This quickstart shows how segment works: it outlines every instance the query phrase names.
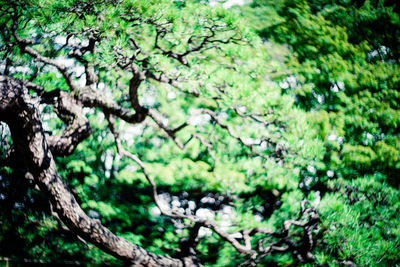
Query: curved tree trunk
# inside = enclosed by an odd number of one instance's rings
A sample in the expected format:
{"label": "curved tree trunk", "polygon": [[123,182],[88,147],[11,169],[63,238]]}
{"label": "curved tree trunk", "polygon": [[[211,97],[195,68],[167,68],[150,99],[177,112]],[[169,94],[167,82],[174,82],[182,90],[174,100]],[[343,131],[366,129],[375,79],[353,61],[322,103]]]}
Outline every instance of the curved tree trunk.
{"label": "curved tree trunk", "polygon": [[85,240],[93,244],[108,253],[122,260],[128,264],[139,266],[198,266],[192,258],[177,259],[156,255],[147,251],[140,247],[131,243],[125,239],[117,236],[100,223],[100,221],[89,217],[80,207],[67,185],[58,174],[55,163],[44,134],[38,108],[38,105],[41,99],[32,97],[29,93],[23,81],[4,76],[0,76],[0,120],[7,123],[11,131],[15,151],[24,163],[26,168],[32,175],[36,183],[42,192],[46,194],[59,217],[70,229]]}

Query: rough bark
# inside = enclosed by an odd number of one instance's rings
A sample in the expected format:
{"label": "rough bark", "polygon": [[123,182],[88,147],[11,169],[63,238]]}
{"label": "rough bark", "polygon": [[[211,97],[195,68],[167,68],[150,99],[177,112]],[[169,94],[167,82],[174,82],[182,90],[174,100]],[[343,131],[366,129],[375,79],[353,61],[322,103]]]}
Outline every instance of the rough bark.
{"label": "rough bark", "polygon": [[9,125],[16,153],[22,160],[26,168],[32,175],[36,184],[37,184],[42,192],[46,194],[59,217],[67,226],[70,229],[85,240],[95,245],[104,251],[124,261],[125,263],[137,266],[196,266],[198,264],[190,258],[181,259],[177,259],[156,255],[147,251],[140,247],[131,243],[125,239],[117,236],[99,222],[101,221],[88,217],[78,204],[70,190],[58,173],[56,167],[51,150],[46,140],[40,119],[40,115],[37,107],[41,99],[32,97],[29,93],[23,82],[6,76],[0,76],[0,120],[5,122]]}
{"label": "rough bark", "polygon": [[91,130],[88,119],[86,117],[83,111],[82,105],[77,102],[70,93],[58,90],[54,93],[50,92],[57,97],[48,99],[52,103],[59,118],[64,121],[67,126],[63,133],[58,136],[49,136],[46,140],[54,157],[63,156],[72,154],[78,144],[91,135]]}

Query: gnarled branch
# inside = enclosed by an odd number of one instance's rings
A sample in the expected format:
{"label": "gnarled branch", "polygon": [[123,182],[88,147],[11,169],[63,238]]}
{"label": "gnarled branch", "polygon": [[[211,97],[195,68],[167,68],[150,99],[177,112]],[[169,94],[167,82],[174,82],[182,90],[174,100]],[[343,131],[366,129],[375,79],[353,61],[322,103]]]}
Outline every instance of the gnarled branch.
{"label": "gnarled branch", "polygon": [[16,152],[22,159],[26,168],[32,175],[36,183],[42,192],[46,194],[59,218],[73,231],[79,236],[85,240],[92,243],[106,252],[122,260],[127,263],[142,266],[197,266],[190,258],[176,259],[156,255],[147,251],[140,247],[131,243],[125,239],[114,234],[101,224],[99,220],[90,218],[80,207],[67,185],[58,174],[55,163],[44,134],[37,105],[39,101],[29,95],[27,88],[18,80],[4,76],[0,76],[0,120],[5,122],[9,125],[14,143]]}

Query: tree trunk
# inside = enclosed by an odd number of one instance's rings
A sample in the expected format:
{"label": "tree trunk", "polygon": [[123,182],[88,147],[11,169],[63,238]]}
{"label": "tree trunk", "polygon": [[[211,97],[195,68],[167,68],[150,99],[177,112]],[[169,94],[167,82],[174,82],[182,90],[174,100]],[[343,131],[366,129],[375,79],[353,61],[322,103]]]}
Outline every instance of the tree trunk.
{"label": "tree trunk", "polygon": [[199,266],[192,258],[177,259],[156,255],[147,251],[140,247],[131,243],[125,239],[117,236],[100,223],[100,221],[89,217],[80,207],[67,185],[59,175],[52,154],[46,141],[38,109],[40,99],[32,97],[29,93],[23,81],[4,76],[0,76],[0,120],[6,122],[10,129],[15,151],[24,163],[26,170],[31,173],[40,189],[48,198],[61,220],[77,235],[108,253],[124,261],[125,263],[137,266]]}

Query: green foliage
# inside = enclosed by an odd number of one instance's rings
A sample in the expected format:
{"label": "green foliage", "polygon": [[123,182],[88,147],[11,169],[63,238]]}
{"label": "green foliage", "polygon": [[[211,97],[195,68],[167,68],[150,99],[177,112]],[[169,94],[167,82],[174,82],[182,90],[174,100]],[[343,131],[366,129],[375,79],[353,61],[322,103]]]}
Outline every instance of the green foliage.
{"label": "green foliage", "polygon": [[[399,59],[399,6],[392,1],[255,1],[251,4],[240,9],[255,29],[270,44],[278,43],[290,46],[285,59],[287,69],[273,77],[288,94],[296,96],[296,105],[308,111],[308,117],[319,138],[325,143],[323,161],[314,163],[315,171],[301,170],[304,180],[303,189],[312,197],[316,191],[323,196],[319,206],[324,217],[322,221],[326,228],[319,251],[316,256],[318,264],[338,264],[343,261],[350,260],[361,266],[374,266],[380,264],[391,266],[399,263],[399,236],[396,223],[399,219],[398,211],[399,199],[399,123],[400,116],[399,101],[400,70]],[[282,51],[287,51],[287,47],[281,47]]]}
{"label": "green foliage", "polygon": [[[227,10],[189,2],[181,3],[169,1],[103,1],[98,3],[89,1],[23,1],[10,7],[21,13],[16,33],[23,38],[35,38],[34,49],[46,56],[71,64],[73,81],[81,83],[78,70],[84,62],[94,65],[99,78],[97,89],[118,100],[123,107],[131,107],[125,95],[132,74],[125,69],[109,67],[118,65],[116,54],[128,58],[134,55],[131,38],[141,47],[142,52],[135,62],[142,69],[151,65],[150,71],[156,75],[164,74],[180,80],[181,89],[146,79],[140,86],[139,99],[143,106],[157,110],[168,118],[168,123],[173,129],[187,120],[188,126],[175,137],[186,147],[181,149],[150,119],[139,125],[129,125],[117,120],[117,128],[121,130],[122,145],[129,151],[139,156],[158,186],[160,195],[168,205],[177,205],[188,212],[209,210],[220,223],[237,225],[228,231],[238,231],[249,226],[265,225],[278,229],[284,220],[298,213],[298,205],[289,212],[275,210],[291,191],[296,192],[296,200],[301,199],[297,189],[300,178],[299,169],[306,168],[310,158],[314,160],[320,158],[322,143],[313,139],[315,132],[307,130],[310,126],[305,112],[293,107],[292,96],[283,95],[280,87],[264,77],[283,66],[263,45],[260,39],[245,26],[244,20]],[[86,114],[94,131],[91,136],[80,144],[71,156],[56,159],[59,172],[72,188],[75,197],[89,216],[98,219],[113,232],[155,253],[175,256],[180,240],[187,237],[187,231],[181,231],[170,219],[160,215],[151,197],[151,189],[140,168],[130,160],[117,155],[113,137],[101,112],[94,110]],[[13,258],[40,258],[47,262],[57,261],[57,255],[69,254],[68,259],[96,264],[117,264],[110,257],[76,240],[65,240],[64,236],[49,235],[60,231],[61,226],[51,219],[48,204],[44,200],[34,209],[24,204],[23,209],[8,208],[23,218],[31,213],[37,222],[14,223],[15,229],[9,230],[5,223],[1,226],[4,232],[19,233],[30,238],[37,234],[48,236],[52,243],[42,244],[43,258],[35,252],[35,242],[19,243],[23,256],[10,249],[3,254]],[[0,21],[1,31],[2,57],[8,56],[13,66],[25,66],[31,70],[10,69],[11,75],[31,80],[49,91],[56,89],[70,91],[68,84],[55,69],[35,62],[13,46],[9,49],[3,45],[13,39],[10,13],[5,11]],[[206,233],[201,239],[199,247],[203,263],[211,265],[235,265],[245,259],[219,238]],[[160,37],[157,45],[174,53],[184,53],[191,42],[200,42],[196,38],[210,34],[210,26],[215,27],[215,39],[224,41],[187,55],[184,61],[178,62],[156,47],[155,40]],[[73,48],[65,45],[65,38],[75,38],[74,42],[83,45],[91,32],[89,28],[103,40],[96,45],[95,52],[86,54],[77,62],[70,57]],[[43,123],[49,135],[58,135],[64,127],[52,109],[43,108]],[[6,201],[16,202],[8,186],[3,187]],[[208,114],[198,113],[202,107],[214,113],[219,123]],[[220,214],[225,209],[232,210],[228,220]],[[156,28],[165,25],[165,33],[159,37]],[[201,95],[195,98],[187,94],[194,89]],[[266,221],[261,223],[255,216],[257,212]],[[214,202],[211,206],[204,200],[211,197]],[[246,204],[254,213],[241,208]],[[272,213],[276,214],[270,222],[266,222]],[[3,220],[12,222],[12,215]],[[30,227],[30,232],[18,232]],[[295,261],[290,254],[286,259]],[[190,138],[194,134],[203,138]],[[267,203],[260,196],[267,196]],[[221,247],[221,255],[215,248]],[[236,258],[235,262],[225,259]],[[1,244],[10,239],[4,238]],[[39,72],[32,76],[35,69]]]}
{"label": "green foliage", "polygon": [[[131,107],[126,95],[132,73],[116,67],[117,61],[114,50],[127,59],[135,54],[130,38],[134,39],[143,51],[134,63],[145,69],[144,58],[153,73],[179,79],[182,89],[147,79],[140,85],[139,98],[142,105],[160,111],[172,129],[191,118],[184,130],[177,133],[175,138],[186,146],[182,150],[149,118],[143,124],[130,125],[117,120],[123,146],[141,159],[158,186],[159,192],[166,205],[194,213],[205,210],[216,215],[215,220],[233,232],[260,226],[279,232],[284,221],[298,217],[301,199],[308,198],[321,214],[320,230],[316,231],[315,262],[309,265],[339,265],[344,261],[351,261],[361,266],[400,265],[399,191],[400,155],[400,72],[399,57],[400,27],[399,16],[386,1],[327,1],[256,0],[251,4],[229,10],[188,1],[130,1],[37,0],[14,3],[1,0],[0,33],[0,57],[12,61],[9,75],[31,80],[49,91],[56,89],[70,91],[68,85],[57,70],[33,61],[14,44],[12,14],[6,10],[12,4],[21,14],[18,36],[38,40],[32,47],[46,56],[68,62],[72,48],[62,44],[69,34],[80,44],[86,43],[91,28],[102,38],[93,54],[85,54],[82,60],[94,65],[99,78],[97,89],[118,100],[121,106]],[[76,198],[88,215],[99,220],[113,232],[157,254],[173,256],[177,254],[179,241],[188,237],[188,231],[177,227],[175,222],[160,214],[151,197],[151,188],[140,168],[132,161],[117,154],[113,137],[102,112],[95,110],[85,111],[94,131],[91,136],[80,144],[71,156],[56,159],[59,173],[71,187]],[[36,259],[59,264],[71,261],[89,265],[118,265],[122,263],[89,244],[84,244],[51,216],[51,210],[44,196],[23,180],[19,171],[0,166],[0,255],[17,259]],[[236,266],[248,259],[214,234],[204,232],[197,247],[200,259],[205,266]],[[208,27],[215,24],[222,30],[215,33],[221,41],[233,36],[239,39],[213,46],[186,56],[187,62],[179,62],[154,47],[157,34],[155,23],[166,26],[166,32],[157,45],[175,53],[185,53],[190,37],[209,34]],[[280,266],[299,265],[298,259],[289,253],[266,255],[259,266]],[[42,109],[45,130],[52,136],[63,131],[63,123],[48,106]],[[12,144],[6,127],[2,125],[0,153],[3,157]],[[203,108],[215,113],[220,123],[207,114],[197,112]],[[200,139],[190,137],[194,134],[200,136],[212,146],[211,152]],[[244,142],[260,143],[253,151]],[[300,236],[299,230],[291,226],[290,234]],[[73,61],[72,69],[82,67],[81,62]],[[75,82],[83,82],[76,72],[72,77]],[[201,96],[192,98],[194,88]],[[249,120],[249,114],[257,114]]]}
{"label": "green foliage", "polygon": [[400,196],[399,191],[392,188],[387,184],[380,181],[383,178],[374,176],[368,176],[348,182],[343,180],[333,181],[329,183],[334,193],[328,193],[321,203],[321,211],[326,232],[324,236],[324,242],[327,247],[327,251],[331,256],[321,260],[320,264],[328,263],[334,259],[352,259],[360,265],[365,266],[372,266],[379,262],[392,267],[398,263],[398,252],[400,244],[400,229],[398,225],[400,204],[399,200]]}
{"label": "green foliage", "polygon": [[[394,162],[398,162],[399,152],[398,141],[400,111],[398,105],[399,101],[400,67],[397,62],[399,35],[395,34],[400,26],[399,16],[383,2],[366,2],[359,8],[344,1],[336,4],[320,1],[313,2],[297,1],[281,2],[275,10],[280,19],[270,19],[279,22],[272,24],[267,22],[263,25],[256,24],[261,36],[290,46],[293,52],[287,60],[290,76],[282,76],[282,85],[288,91],[295,94],[297,104],[307,110],[311,110],[310,116],[320,129],[320,135],[327,144],[326,170],[333,170],[338,177],[353,175],[373,174],[377,170],[375,166],[385,166],[378,170],[387,176],[391,183],[400,184],[394,174],[399,172]],[[258,12],[276,5],[265,1],[255,2],[251,6]],[[384,18],[385,25],[392,25],[390,29],[386,27],[381,27]],[[385,147],[385,157],[381,147]],[[342,165],[347,166],[343,171]],[[335,154],[336,160],[331,158]]]}

